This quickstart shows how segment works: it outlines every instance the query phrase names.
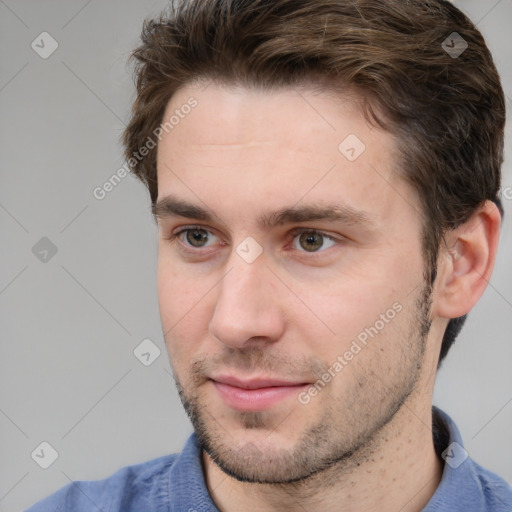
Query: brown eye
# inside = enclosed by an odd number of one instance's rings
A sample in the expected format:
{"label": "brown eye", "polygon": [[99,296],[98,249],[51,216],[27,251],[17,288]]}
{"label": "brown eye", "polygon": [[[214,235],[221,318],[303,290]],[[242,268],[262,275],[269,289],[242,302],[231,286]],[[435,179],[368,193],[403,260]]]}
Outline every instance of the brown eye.
{"label": "brown eye", "polygon": [[317,232],[303,232],[299,238],[299,242],[302,248],[309,252],[313,252],[321,248],[324,242],[324,238],[322,234]]}
{"label": "brown eye", "polygon": [[309,229],[301,229],[297,228],[290,233],[294,236],[292,245],[294,249],[300,252],[320,253],[327,249],[340,243],[340,242],[321,231]]}
{"label": "brown eye", "polygon": [[191,246],[196,247],[204,247],[207,243],[209,238],[208,231],[201,229],[189,229],[185,230],[185,239]]}

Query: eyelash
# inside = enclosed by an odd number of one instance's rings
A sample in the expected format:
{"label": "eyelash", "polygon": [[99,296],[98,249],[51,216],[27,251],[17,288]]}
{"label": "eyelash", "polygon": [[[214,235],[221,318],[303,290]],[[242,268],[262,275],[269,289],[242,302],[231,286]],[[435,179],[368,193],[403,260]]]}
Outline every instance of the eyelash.
{"label": "eyelash", "polygon": [[[176,232],[164,237],[165,240],[172,243],[179,241],[183,246],[185,251],[195,255],[203,248],[193,248],[179,240],[180,236],[188,231],[199,230],[205,231],[210,234],[214,234],[213,232],[200,225],[193,225],[184,227]],[[331,241],[339,245],[342,241],[320,230],[309,228],[294,228],[289,233],[293,241],[299,234],[307,233],[320,234],[326,239]],[[322,250],[309,252],[304,250],[299,252],[309,255],[310,257],[314,257],[319,254],[327,250],[326,248]]]}

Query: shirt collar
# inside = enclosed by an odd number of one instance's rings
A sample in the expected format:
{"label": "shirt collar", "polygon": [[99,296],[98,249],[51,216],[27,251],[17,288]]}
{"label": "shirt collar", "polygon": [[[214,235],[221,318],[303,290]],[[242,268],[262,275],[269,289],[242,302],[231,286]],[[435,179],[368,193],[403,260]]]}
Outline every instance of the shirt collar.
{"label": "shirt collar", "polygon": [[453,421],[445,412],[434,406],[433,411],[433,430],[435,447],[438,454],[444,461],[444,468],[440,484],[422,512],[432,512],[440,510],[449,510],[453,512],[466,512],[471,511],[478,512],[486,510],[485,498],[481,483],[476,471],[475,464],[469,456],[464,447],[461,435],[457,427]]}
{"label": "shirt collar", "polygon": [[171,470],[169,484],[169,493],[172,512],[219,512],[212,500],[205,482],[202,460],[202,451],[195,432],[188,439],[181,453],[180,453]]}

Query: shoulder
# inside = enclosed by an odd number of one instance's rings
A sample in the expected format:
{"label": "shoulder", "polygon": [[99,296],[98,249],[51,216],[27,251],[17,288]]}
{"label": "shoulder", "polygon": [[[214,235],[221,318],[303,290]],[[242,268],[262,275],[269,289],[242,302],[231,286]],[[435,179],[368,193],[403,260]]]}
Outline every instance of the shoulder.
{"label": "shoulder", "polygon": [[450,416],[436,407],[433,407],[433,426],[434,442],[438,456],[444,461],[444,468],[440,484],[423,512],[432,512],[447,510],[454,512],[512,512],[512,487],[501,477],[482,466],[472,459],[464,448],[460,432]]}
{"label": "shoulder", "polygon": [[501,477],[490,471],[472,460],[472,465],[476,478],[479,481],[481,490],[486,506],[486,510],[494,512],[510,512],[512,509],[512,486]]}
{"label": "shoulder", "polygon": [[156,510],[155,506],[162,494],[166,492],[166,484],[169,474],[178,457],[178,453],[160,457],[138,464],[123,467],[110,476],[104,479],[91,481],[74,481],[32,506],[25,512],[52,512],[102,510]]}

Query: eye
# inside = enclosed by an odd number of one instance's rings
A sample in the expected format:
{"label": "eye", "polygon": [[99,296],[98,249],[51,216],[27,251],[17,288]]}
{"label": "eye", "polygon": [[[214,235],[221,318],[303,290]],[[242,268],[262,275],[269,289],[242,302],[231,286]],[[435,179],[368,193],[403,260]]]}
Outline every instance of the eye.
{"label": "eye", "polygon": [[330,237],[321,232],[313,230],[306,230],[298,233],[294,238],[293,243],[293,247],[298,250],[304,250],[307,252],[319,252],[336,245],[336,241]]}
{"label": "eye", "polygon": [[209,231],[202,228],[190,227],[192,228],[186,228],[172,235],[171,235],[170,239],[178,238],[184,245],[195,248],[200,248],[207,247],[213,244],[217,238],[217,237]]}

